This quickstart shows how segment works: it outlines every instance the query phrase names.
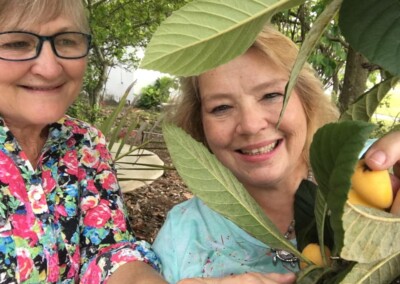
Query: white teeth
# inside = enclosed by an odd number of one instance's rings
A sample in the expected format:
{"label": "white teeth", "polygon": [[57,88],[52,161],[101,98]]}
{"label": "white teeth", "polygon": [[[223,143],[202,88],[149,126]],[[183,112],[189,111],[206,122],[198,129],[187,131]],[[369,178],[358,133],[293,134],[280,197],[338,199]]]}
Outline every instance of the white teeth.
{"label": "white teeth", "polygon": [[257,155],[267,153],[271,151],[276,147],[277,143],[277,142],[274,143],[269,145],[261,148],[250,150],[242,150],[242,153],[249,155]]}

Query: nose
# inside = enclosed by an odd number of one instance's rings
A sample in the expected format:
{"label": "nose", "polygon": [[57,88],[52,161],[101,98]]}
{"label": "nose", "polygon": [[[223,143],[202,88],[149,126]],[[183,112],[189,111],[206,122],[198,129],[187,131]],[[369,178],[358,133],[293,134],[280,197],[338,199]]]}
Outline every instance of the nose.
{"label": "nose", "polygon": [[35,59],[34,58],[34,63],[32,67],[32,72],[45,78],[49,79],[53,79],[58,77],[61,73],[63,69],[58,57],[55,54],[51,46],[50,42],[44,42],[41,49],[40,55]]}
{"label": "nose", "polygon": [[244,135],[249,135],[256,134],[260,131],[268,127],[269,123],[268,119],[268,115],[262,110],[255,108],[251,108],[249,107],[241,109],[240,114],[238,118],[237,127],[236,126],[237,133]]}

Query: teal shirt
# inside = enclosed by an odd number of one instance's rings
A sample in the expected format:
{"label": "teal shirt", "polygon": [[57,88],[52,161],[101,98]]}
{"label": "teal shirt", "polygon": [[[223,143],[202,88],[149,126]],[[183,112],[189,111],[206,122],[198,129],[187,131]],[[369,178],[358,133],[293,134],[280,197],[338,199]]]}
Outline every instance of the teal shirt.
{"label": "teal shirt", "polygon": [[199,277],[219,277],[248,272],[258,272],[267,273],[271,272],[284,273],[299,271],[297,265],[293,267],[288,263],[283,263],[279,260],[274,266],[271,248],[253,237],[229,220],[209,208],[199,198],[195,197],[175,206],[168,214],[166,221],[160,231],[153,245],[153,249],[160,258],[163,265],[162,274],[168,282],[173,284],[184,278]]}

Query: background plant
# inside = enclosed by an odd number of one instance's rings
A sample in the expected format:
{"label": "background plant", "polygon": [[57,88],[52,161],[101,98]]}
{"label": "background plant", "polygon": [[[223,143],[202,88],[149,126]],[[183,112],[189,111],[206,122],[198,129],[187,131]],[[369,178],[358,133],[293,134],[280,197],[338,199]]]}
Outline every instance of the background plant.
{"label": "background plant", "polygon": [[144,87],[141,91],[139,95],[137,100],[135,101],[135,105],[140,108],[146,109],[150,109],[161,108],[162,104],[168,102],[170,98],[170,94],[175,92],[178,87],[178,83],[176,78],[164,76],[164,77],[159,78],[151,85]]}
{"label": "background plant", "polygon": [[[112,67],[117,66],[131,70],[135,70],[138,66],[140,50],[146,46],[151,36],[162,20],[169,16],[173,10],[175,10],[187,2],[187,0],[84,0],[90,22],[91,32],[94,38],[83,88],[88,98],[89,106],[93,108],[98,108],[101,101],[109,73]],[[90,122],[97,120],[95,115],[91,118]]]}

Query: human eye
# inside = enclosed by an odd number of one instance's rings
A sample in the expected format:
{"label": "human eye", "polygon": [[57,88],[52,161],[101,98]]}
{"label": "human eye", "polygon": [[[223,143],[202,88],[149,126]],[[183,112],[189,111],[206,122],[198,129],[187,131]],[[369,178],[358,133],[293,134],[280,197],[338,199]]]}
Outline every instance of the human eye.
{"label": "human eye", "polygon": [[62,36],[64,37],[59,37],[55,42],[56,45],[62,47],[73,47],[78,45],[79,43],[76,38],[69,36]]}
{"label": "human eye", "polygon": [[220,105],[213,107],[210,112],[211,113],[215,115],[221,115],[225,113],[231,109],[231,106],[227,105]]}
{"label": "human eye", "polygon": [[18,51],[31,50],[35,48],[36,46],[36,41],[32,39],[27,38],[23,36],[15,35],[3,35],[1,39],[0,40],[0,48],[3,50]]}
{"label": "human eye", "polygon": [[73,48],[81,46],[85,43],[85,38],[83,34],[77,33],[61,33],[63,34],[58,34],[55,38],[55,45],[58,47],[68,48],[72,47]]}
{"label": "human eye", "polygon": [[263,100],[275,100],[283,98],[284,95],[282,93],[278,92],[271,92],[264,94],[262,97]]}

